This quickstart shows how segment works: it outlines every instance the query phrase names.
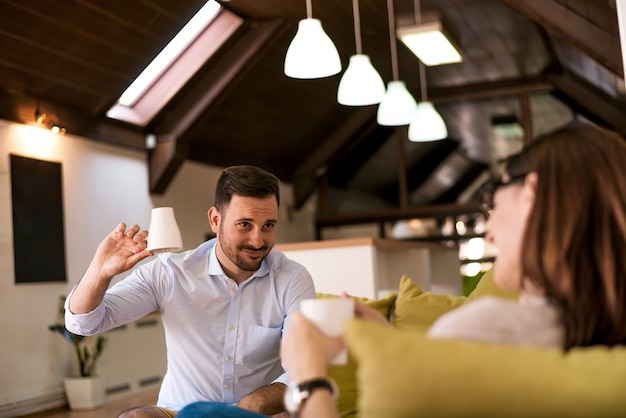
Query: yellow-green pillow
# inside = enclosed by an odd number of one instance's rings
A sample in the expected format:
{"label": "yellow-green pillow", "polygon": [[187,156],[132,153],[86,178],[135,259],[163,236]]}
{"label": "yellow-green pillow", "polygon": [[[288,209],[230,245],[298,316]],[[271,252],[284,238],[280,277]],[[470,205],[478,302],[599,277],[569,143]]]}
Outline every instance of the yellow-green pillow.
{"label": "yellow-green pillow", "polygon": [[[342,417],[354,417],[358,415],[357,410],[357,390],[356,375],[357,365],[351,355],[348,355],[348,362],[344,365],[330,365],[328,370],[329,374],[336,382],[339,389],[338,407]],[[397,296],[396,294],[391,294],[383,298],[375,300],[364,298],[355,298],[358,300],[375,309],[387,318],[389,318],[392,309]],[[340,296],[332,294],[318,293],[317,298],[335,298]]]}
{"label": "yellow-green pillow", "polygon": [[429,292],[424,292],[418,285],[413,283],[409,277],[402,275],[400,282],[399,291],[394,310],[393,323],[396,328],[423,332],[442,314],[463,304],[465,297],[442,294],[436,294]]}
{"label": "yellow-green pillow", "polygon": [[481,296],[492,295],[512,299],[517,298],[518,293],[504,291],[497,287],[493,281],[493,268],[485,273],[474,290],[468,297],[443,294],[436,294],[429,292],[425,292],[407,276],[402,276],[400,283],[399,291],[395,306],[393,321],[394,326],[399,329],[425,332],[439,316],[466,303],[470,302]]}
{"label": "yellow-green pillow", "polygon": [[525,417],[616,417],[626,415],[626,347],[610,349],[599,347],[573,349],[567,355],[558,349],[520,347],[461,341],[428,339],[421,333],[399,330],[360,320],[353,320],[348,325],[346,338],[352,354],[358,362],[357,383],[359,390],[358,410],[361,418],[440,417]]}

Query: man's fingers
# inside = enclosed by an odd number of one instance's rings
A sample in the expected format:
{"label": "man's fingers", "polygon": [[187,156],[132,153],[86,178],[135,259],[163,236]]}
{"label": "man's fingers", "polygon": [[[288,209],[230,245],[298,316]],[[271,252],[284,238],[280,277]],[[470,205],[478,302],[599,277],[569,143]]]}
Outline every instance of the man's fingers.
{"label": "man's fingers", "polygon": [[135,234],[133,238],[135,242],[142,242],[146,241],[148,235],[148,231],[146,230],[141,230]]}
{"label": "man's fingers", "polygon": [[126,229],[126,224],[122,222],[123,223],[119,223],[112,232],[113,235],[119,235],[119,236],[123,235]]}
{"label": "man's fingers", "polygon": [[129,237],[134,237],[140,229],[140,227],[136,224],[134,224],[127,230],[126,235]]}

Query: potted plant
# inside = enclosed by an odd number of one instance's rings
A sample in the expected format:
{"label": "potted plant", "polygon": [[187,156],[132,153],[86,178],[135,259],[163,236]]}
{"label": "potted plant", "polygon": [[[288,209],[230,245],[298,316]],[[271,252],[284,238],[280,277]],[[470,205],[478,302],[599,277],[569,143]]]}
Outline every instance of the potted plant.
{"label": "potted plant", "polygon": [[80,377],[66,377],[64,380],[64,385],[69,404],[71,409],[89,409],[97,407],[105,403],[105,392],[103,379],[95,374],[97,361],[106,345],[106,338],[101,335],[91,337],[87,337],[75,334],[71,332],[66,328],[64,323],[65,309],[65,302],[66,296],[61,296],[59,304],[59,312],[62,319],[60,323],[49,325],[49,330],[61,334],[66,340],[72,344],[77,357],[80,373]]}

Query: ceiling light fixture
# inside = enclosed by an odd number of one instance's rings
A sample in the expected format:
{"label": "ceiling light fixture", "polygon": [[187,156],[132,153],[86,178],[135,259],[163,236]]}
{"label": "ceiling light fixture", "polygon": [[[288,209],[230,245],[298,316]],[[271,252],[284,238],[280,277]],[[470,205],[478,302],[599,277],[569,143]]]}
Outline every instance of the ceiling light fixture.
{"label": "ceiling light fixture", "polygon": [[426,65],[431,66],[462,62],[462,57],[451,38],[444,30],[440,21],[436,21],[425,23],[417,23],[416,25],[398,28],[397,32],[398,36],[405,45]]}
{"label": "ceiling light fixture", "polygon": [[407,89],[405,83],[399,80],[396,37],[395,32],[395,17],[393,9],[393,0],[387,0],[387,5],[389,25],[390,47],[391,51],[393,80],[388,83],[385,95],[378,108],[377,115],[377,121],[380,125],[391,126],[395,126],[408,125],[414,117],[417,110],[417,105],[413,97]]}
{"label": "ceiling light fixture", "polygon": [[[417,106],[417,111],[409,126],[408,135],[409,140],[413,142],[422,142],[438,140],[446,138],[448,134],[444,120],[434,107],[427,97],[427,84],[424,64],[418,57],[421,94],[421,100]],[[419,0],[414,0],[414,8],[416,24],[421,23],[421,9]]]}
{"label": "ceiling light fixture", "polygon": [[340,57],[334,44],[330,38],[323,30],[320,20],[312,18],[311,5],[311,0],[306,0],[307,18],[299,21],[297,33],[288,48],[285,59],[284,66],[284,73],[290,77],[300,79],[310,79],[321,78],[331,76],[340,72],[342,67]]}
{"label": "ceiling light fixture", "polygon": [[356,54],[351,56],[349,64],[340,81],[337,94],[337,99],[340,104],[351,106],[362,106],[380,103],[385,94],[385,85],[380,75],[373,66],[368,55],[362,54],[362,49],[360,27],[360,17],[358,0],[353,0],[354,29],[355,33]]}
{"label": "ceiling light fixture", "polygon": [[415,116],[409,125],[408,136],[409,140],[413,142],[423,142],[443,139],[448,136],[447,128],[443,119],[436,110],[431,102],[427,100],[427,89],[424,64],[419,61],[420,71],[421,100],[417,106],[417,111]]}

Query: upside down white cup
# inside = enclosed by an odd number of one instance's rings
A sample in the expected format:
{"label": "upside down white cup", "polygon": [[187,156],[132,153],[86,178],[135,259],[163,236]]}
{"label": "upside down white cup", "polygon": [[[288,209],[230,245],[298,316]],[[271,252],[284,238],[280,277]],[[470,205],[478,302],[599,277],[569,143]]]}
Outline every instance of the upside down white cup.
{"label": "upside down white cup", "polygon": [[173,208],[171,207],[161,207],[157,208],[153,208],[151,214],[151,221],[148,234],[148,250],[155,253],[170,252],[180,251],[183,247],[181,234],[175,218]]}
{"label": "upside down white cup", "polygon": [[[300,302],[300,309],[303,315],[312,322],[326,335],[330,337],[335,337],[343,335],[345,330],[345,323],[350,319],[354,317],[354,300],[351,298],[322,298],[318,299],[305,299]],[[347,349],[343,349],[330,363],[336,365],[345,364],[347,361]]]}

